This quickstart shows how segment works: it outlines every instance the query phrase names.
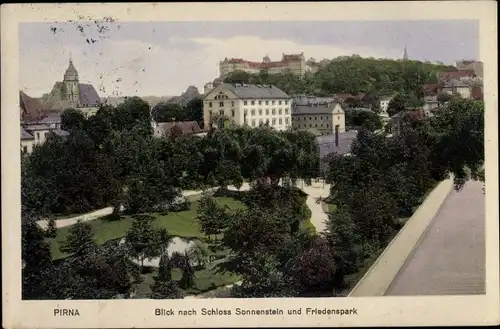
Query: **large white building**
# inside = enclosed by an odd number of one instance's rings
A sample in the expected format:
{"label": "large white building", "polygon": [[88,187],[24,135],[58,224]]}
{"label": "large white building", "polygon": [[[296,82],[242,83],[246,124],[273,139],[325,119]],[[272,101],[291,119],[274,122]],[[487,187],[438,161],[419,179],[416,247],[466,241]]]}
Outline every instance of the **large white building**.
{"label": "large white building", "polygon": [[205,127],[209,127],[214,116],[223,116],[228,118],[238,125],[246,125],[252,127],[256,127],[266,124],[278,130],[285,130],[291,126],[291,97],[284,92],[274,86],[266,85],[234,84],[222,83],[207,94],[204,98],[204,121]]}

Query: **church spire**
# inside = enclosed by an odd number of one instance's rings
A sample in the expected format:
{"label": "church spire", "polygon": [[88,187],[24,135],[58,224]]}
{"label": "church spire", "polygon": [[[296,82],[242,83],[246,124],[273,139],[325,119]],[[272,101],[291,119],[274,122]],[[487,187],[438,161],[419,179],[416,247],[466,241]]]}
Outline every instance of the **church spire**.
{"label": "church spire", "polygon": [[409,58],[406,46],[404,47],[403,60],[408,60]]}

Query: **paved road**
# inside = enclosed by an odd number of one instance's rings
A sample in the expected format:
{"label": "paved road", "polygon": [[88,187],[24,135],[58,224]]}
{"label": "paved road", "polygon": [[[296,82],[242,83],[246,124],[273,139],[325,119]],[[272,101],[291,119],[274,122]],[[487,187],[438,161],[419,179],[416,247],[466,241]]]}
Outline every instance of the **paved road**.
{"label": "paved road", "polygon": [[414,295],[476,295],[485,294],[485,199],[482,190],[483,184],[479,182],[469,181],[460,192],[452,191],[414,251],[392,283],[385,295],[391,296]]}

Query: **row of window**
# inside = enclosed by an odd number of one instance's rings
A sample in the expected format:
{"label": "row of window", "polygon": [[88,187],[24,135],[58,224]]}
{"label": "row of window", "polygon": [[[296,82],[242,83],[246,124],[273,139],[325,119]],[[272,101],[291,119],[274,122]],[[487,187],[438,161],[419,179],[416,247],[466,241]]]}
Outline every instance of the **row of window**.
{"label": "row of window", "polygon": [[[278,123],[278,125],[282,125],[283,124],[283,120],[282,118],[278,118],[278,121],[275,117],[271,120],[271,126],[276,126],[276,123]],[[257,121],[256,119],[252,119],[251,121],[251,125],[252,127],[256,127],[257,125]],[[289,126],[290,124],[289,118],[285,118],[285,126]],[[259,119],[258,121],[259,125],[264,124],[264,120],[263,119]],[[265,120],[265,123],[268,124],[270,123],[269,119]]]}
{"label": "row of window", "polygon": [[[294,123],[293,126],[299,128],[303,127],[304,128],[312,128],[313,126],[313,124],[310,124],[304,123],[302,127],[300,123]],[[325,127],[324,124],[319,124],[319,128],[330,128],[329,125],[330,124],[325,124]],[[314,127],[317,128],[318,128],[318,124],[314,124]]]}
{"label": "row of window", "polygon": [[[272,115],[276,115],[276,109],[272,108],[270,113],[270,110],[269,109],[265,109],[265,114],[266,116],[270,114],[271,112]],[[251,113],[251,116],[255,116],[256,114],[256,110],[254,109],[252,109],[250,113]],[[283,113],[283,111],[280,107],[278,110],[278,115],[282,115]],[[262,109],[258,109],[258,114],[260,117],[263,113],[263,111]],[[285,108],[284,112],[286,116],[287,115],[289,114],[289,109],[287,108]],[[248,113],[247,109],[244,109],[244,113],[246,114]]]}
{"label": "row of window", "polygon": [[[331,118],[328,116],[324,116],[326,117],[321,116],[321,117],[316,116],[314,117],[309,117],[309,120],[318,120],[318,119],[322,120],[324,119],[328,120]],[[307,119],[307,117],[293,117],[294,122],[295,120],[299,121],[301,120],[306,121]],[[337,116],[337,119],[340,120],[340,116]]]}
{"label": "row of window", "polygon": [[[215,96],[215,99],[227,99],[229,98],[225,95],[219,95]],[[278,105],[283,105],[283,102],[284,102],[284,105],[288,105],[288,101],[282,101],[278,101]],[[224,102],[222,101],[220,102],[219,103],[219,107],[224,107]],[[208,103],[209,107],[213,107],[213,102],[210,102]],[[255,101],[251,100],[253,101],[250,101],[250,105],[255,105]],[[274,101],[271,101],[271,105],[276,105],[276,101],[272,100]],[[258,105],[262,105],[262,101],[260,99],[258,102]],[[235,106],[235,102],[233,101],[231,101],[231,106]],[[265,100],[265,105],[269,105],[269,101]],[[248,105],[248,101],[244,101],[244,105]]]}

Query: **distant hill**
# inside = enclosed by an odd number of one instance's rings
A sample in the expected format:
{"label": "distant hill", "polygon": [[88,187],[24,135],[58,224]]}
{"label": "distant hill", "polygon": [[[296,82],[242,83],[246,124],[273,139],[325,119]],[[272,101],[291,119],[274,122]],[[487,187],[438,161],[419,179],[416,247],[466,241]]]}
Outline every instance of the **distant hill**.
{"label": "distant hill", "polygon": [[[167,102],[170,98],[171,100],[172,96],[142,96],[140,98],[147,102],[151,107],[152,107],[161,102]],[[127,96],[122,96],[120,97],[104,97],[102,98],[103,102],[105,102],[110,105],[115,106],[123,102]]]}
{"label": "distant hill", "polygon": [[202,96],[199,92],[197,87],[190,85],[186,90],[186,91],[179,96],[175,96],[170,98],[167,102],[169,104],[176,104],[182,106],[182,107],[187,105],[190,101],[197,98],[201,98]]}

